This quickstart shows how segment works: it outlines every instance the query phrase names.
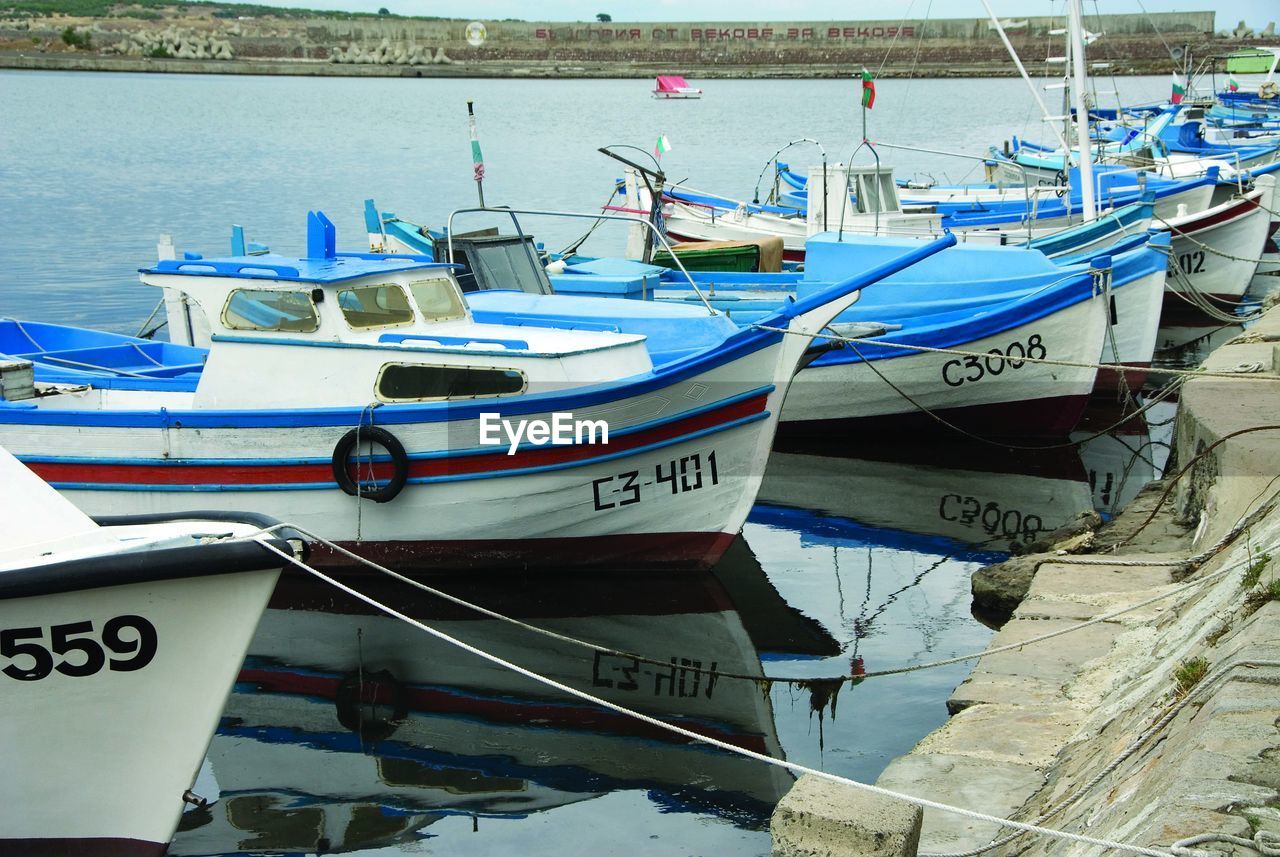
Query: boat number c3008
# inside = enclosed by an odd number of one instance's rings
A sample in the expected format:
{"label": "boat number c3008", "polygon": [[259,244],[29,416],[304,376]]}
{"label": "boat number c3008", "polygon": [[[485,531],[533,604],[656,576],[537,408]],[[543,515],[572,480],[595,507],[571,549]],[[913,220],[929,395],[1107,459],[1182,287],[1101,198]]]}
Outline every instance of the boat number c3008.
{"label": "boat number c3008", "polygon": [[[88,620],[50,626],[47,636],[49,643],[45,645],[46,631],[41,627],[11,628],[0,630],[0,656],[10,661],[0,672],[9,677],[21,681],[37,681],[45,678],[55,671],[71,677],[84,677],[96,674],[106,666],[112,671],[128,672],[142,669],[152,661],[157,651],[157,634],[153,625],[145,618],[135,615],[121,615],[108,620],[103,624],[100,635],[95,635],[93,622]],[[112,653],[123,657],[107,657],[104,646]],[[67,656],[55,664],[54,655]]]}
{"label": "boat number c3008", "polygon": [[641,488],[669,484],[671,496],[719,484],[716,454],[713,449],[706,457],[706,468],[701,454],[695,454],[672,460],[666,463],[657,463],[651,478],[642,479],[642,472],[638,470],[629,471],[613,476],[599,478],[592,482],[594,509],[600,511],[639,503],[643,497]]}
{"label": "boat number c3008", "polygon": [[968,355],[961,359],[950,360],[943,364],[942,377],[947,386],[958,387],[967,382],[976,382],[988,376],[998,376],[1005,371],[1006,365],[1010,369],[1020,369],[1025,363],[1027,358],[1034,360],[1046,359],[1048,353],[1039,334],[1030,334],[1025,345],[1020,341],[1015,341],[1003,351],[998,348],[991,348],[984,359],[974,355]]}

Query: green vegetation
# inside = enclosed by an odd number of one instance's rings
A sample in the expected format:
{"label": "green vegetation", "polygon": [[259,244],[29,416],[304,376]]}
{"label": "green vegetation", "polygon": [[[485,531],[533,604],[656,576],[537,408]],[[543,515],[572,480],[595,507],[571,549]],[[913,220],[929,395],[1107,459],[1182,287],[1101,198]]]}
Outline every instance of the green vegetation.
{"label": "green vegetation", "polygon": [[91,36],[88,32],[80,33],[74,27],[68,26],[61,32],[61,39],[64,43],[73,48],[79,48],[88,49],[92,47],[91,40]]}
{"label": "green vegetation", "polygon": [[1270,554],[1264,553],[1252,561],[1245,574],[1242,579],[1242,586],[1246,589],[1251,589],[1258,584],[1262,573],[1266,566],[1271,560]]}
{"label": "green vegetation", "polygon": [[1174,669],[1174,677],[1178,696],[1185,696],[1196,684],[1202,680],[1209,670],[1209,663],[1206,658],[1198,656],[1182,662]]}
{"label": "green vegetation", "polygon": [[[286,18],[317,17],[347,19],[356,18],[371,18],[392,14],[384,8],[377,13],[363,12],[341,12],[245,3],[195,2],[185,0],[0,0],[0,17],[65,15],[79,17],[130,17],[152,20],[181,16],[189,12],[204,13],[220,18]],[[393,16],[432,20],[448,20],[440,16]]]}

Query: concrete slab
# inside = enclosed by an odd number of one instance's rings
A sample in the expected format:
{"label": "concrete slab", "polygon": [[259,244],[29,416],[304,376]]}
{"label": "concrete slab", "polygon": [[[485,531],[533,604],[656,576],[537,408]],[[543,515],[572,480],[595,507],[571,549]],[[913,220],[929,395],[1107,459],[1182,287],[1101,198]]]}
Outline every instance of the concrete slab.
{"label": "concrete slab", "polygon": [[771,821],[774,857],[916,857],[921,830],[922,812],[920,807],[874,794],[809,774],[801,777],[776,808]]}
{"label": "concrete slab", "polygon": [[[877,780],[879,786],[1001,817],[1012,815],[1044,782],[1043,774],[1035,766],[944,754],[905,755],[893,761]],[[984,845],[1003,830],[1000,826],[930,809],[925,811],[920,840],[920,850],[930,852],[962,850]]]}
{"label": "concrete slab", "polygon": [[1086,713],[1068,706],[1036,707],[988,704],[970,707],[953,716],[944,726],[927,736],[914,748],[913,753],[935,753],[968,757],[996,762],[1028,765],[1043,769],[1052,763],[1059,750],[1077,731]]}
{"label": "concrete slab", "polygon": [[[1083,664],[1107,653],[1115,639],[1125,628],[1111,623],[1100,623],[1042,643],[1030,644],[1026,648],[984,657],[967,680],[959,686],[948,700],[949,710],[956,711],[978,702],[1004,704],[1042,704],[1060,698],[1062,686],[1074,679]],[[1016,618],[1004,626],[991,642],[992,648],[1025,640],[1073,625],[1073,621],[1052,619],[1026,620]]]}

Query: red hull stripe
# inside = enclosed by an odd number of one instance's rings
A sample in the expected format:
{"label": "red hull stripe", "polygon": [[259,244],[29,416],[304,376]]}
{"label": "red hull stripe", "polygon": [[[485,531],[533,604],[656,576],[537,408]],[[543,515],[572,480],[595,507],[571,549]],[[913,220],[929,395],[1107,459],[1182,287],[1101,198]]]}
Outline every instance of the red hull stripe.
{"label": "red hull stripe", "polygon": [[[514,455],[508,455],[504,447],[495,447],[496,452],[432,458],[410,461],[409,479],[472,475],[544,467],[607,456],[671,440],[764,413],[768,394],[761,395],[633,434],[611,437],[607,444],[579,444],[521,449]],[[272,485],[336,484],[329,464],[244,464],[228,465],[170,464],[157,461],[120,464],[29,462],[27,466],[47,482],[110,485]],[[386,462],[374,466],[374,478],[385,480],[393,476],[393,464]]]}
{"label": "red hull stripe", "polygon": [[1236,204],[1225,210],[1210,216],[1191,221],[1180,227],[1171,228],[1172,233],[1178,235],[1193,235],[1198,232],[1242,216],[1259,207],[1258,202],[1254,199],[1243,199]]}
{"label": "red hull stripe", "polygon": [[[516,702],[504,697],[488,697],[422,686],[407,686],[405,690],[409,711],[451,717],[474,717],[495,723],[537,724],[538,728],[611,733],[677,744],[692,744],[693,740],[604,708],[574,704],[561,704],[532,700]],[[266,692],[298,694],[335,701],[341,679],[335,676],[246,668],[239,674],[238,681],[253,684]],[[675,718],[665,718],[702,735],[759,752],[765,752],[763,736],[728,731],[722,727]],[[364,701],[390,706],[395,702],[393,691],[386,683],[370,681]],[[687,691],[694,677],[691,670],[685,679]],[[709,677],[703,672],[700,686],[704,689]]]}

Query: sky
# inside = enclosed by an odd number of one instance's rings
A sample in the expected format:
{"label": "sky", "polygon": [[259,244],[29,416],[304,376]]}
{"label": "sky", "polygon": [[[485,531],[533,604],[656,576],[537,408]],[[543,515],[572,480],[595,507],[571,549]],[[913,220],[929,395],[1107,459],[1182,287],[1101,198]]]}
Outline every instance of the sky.
{"label": "sky", "polygon": [[[272,5],[299,6],[308,8],[375,12],[382,6],[397,14],[454,17],[485,21],[509,18],[548,21],[591,21],[599,13],[609,13],[614,21],[746,21],[916,19],[985,17],[981,0],[891,0],[879,3],[856,3],[849,0],[538,0],[534,2],[515,0],[257,0]],[[1280,6],[1273,0],[1084,0],[1084,14],[1158,12],[1215,10],[1217,30],[1232,29],[1240,19],[1259,31],[1270,21],[1280,22]],[[1064,3],[1041,0],[989,0],[995,13],[1003,18],[1062,14]]]}

